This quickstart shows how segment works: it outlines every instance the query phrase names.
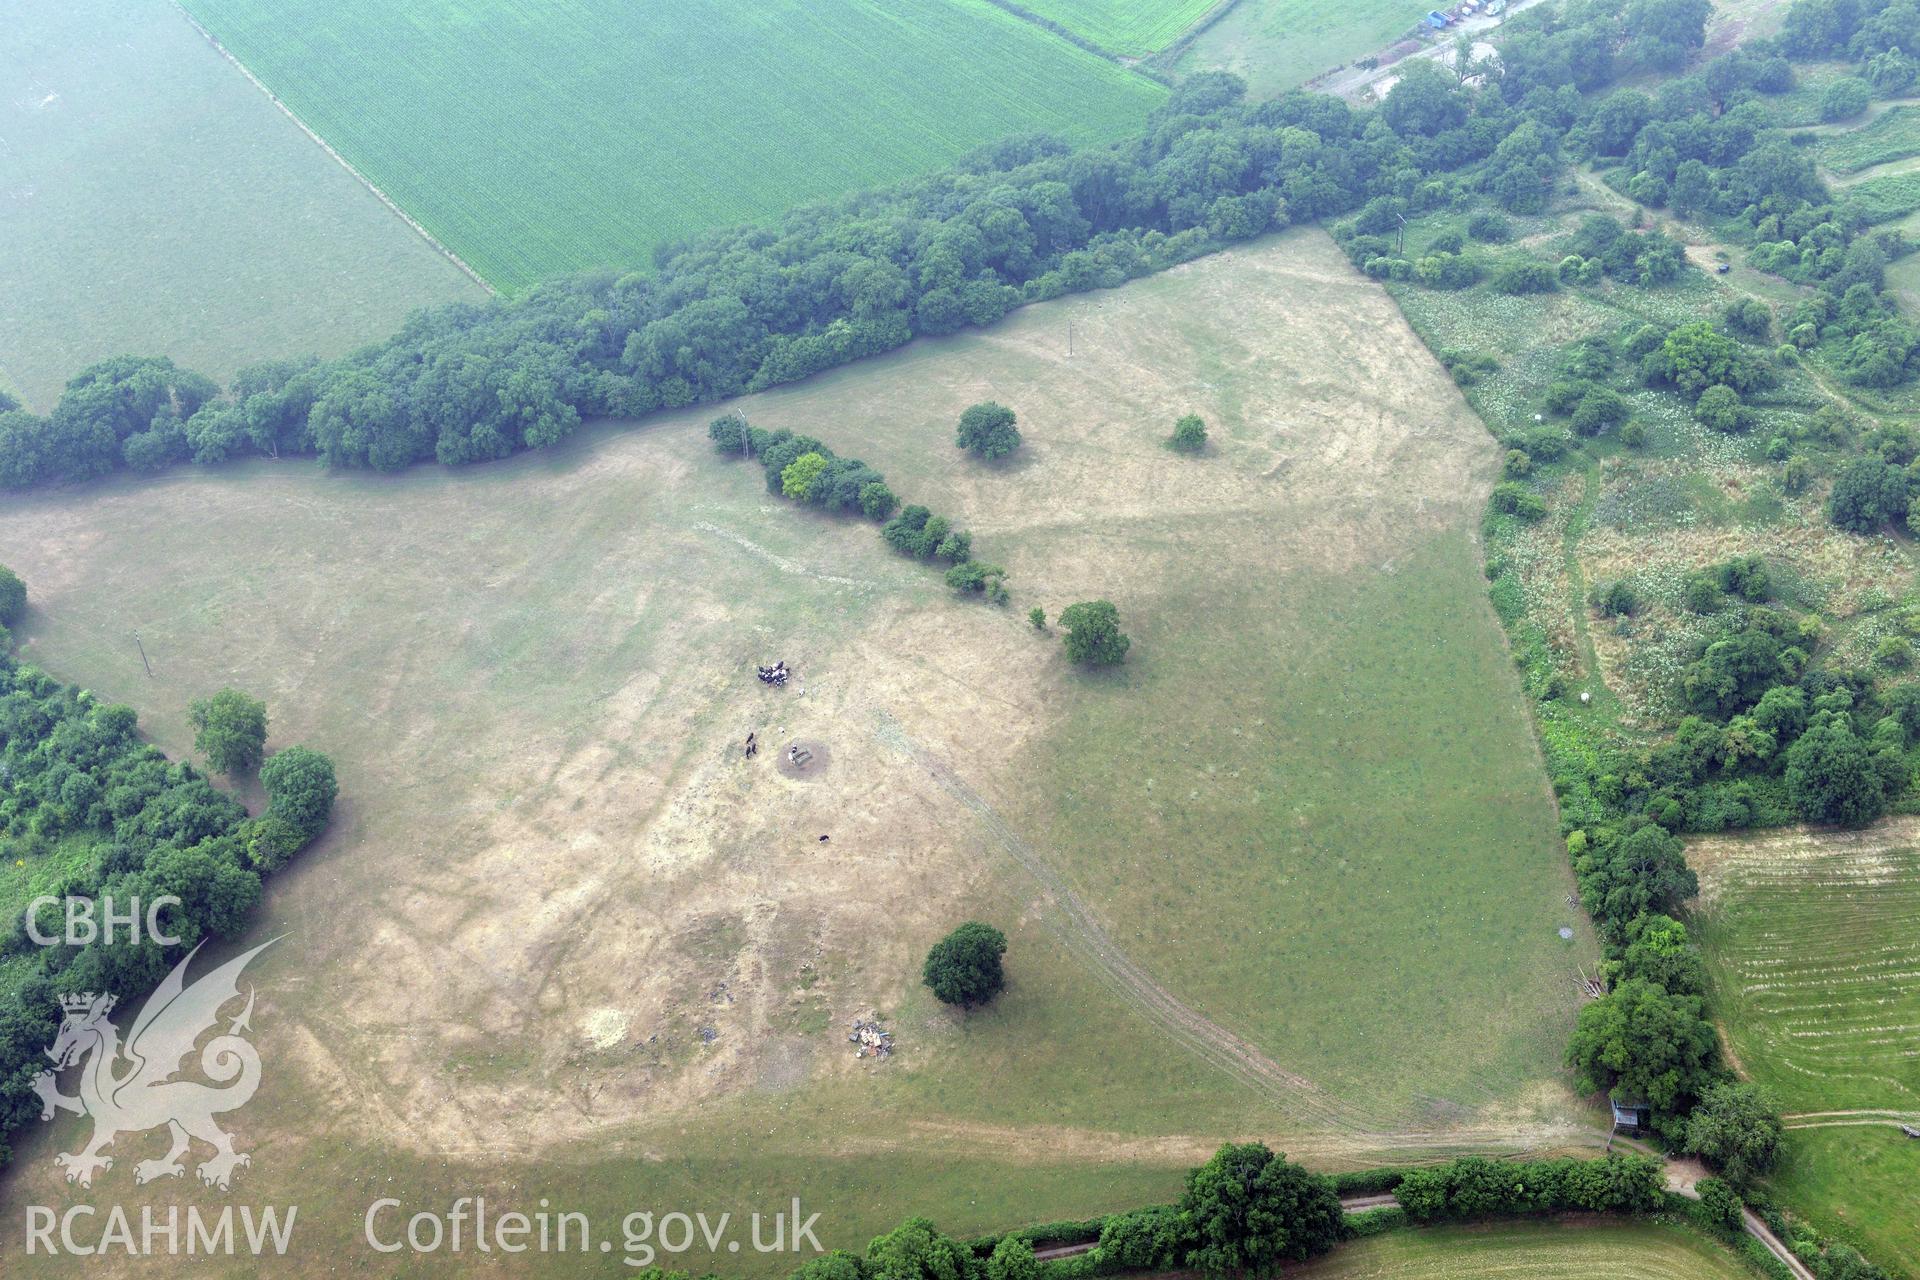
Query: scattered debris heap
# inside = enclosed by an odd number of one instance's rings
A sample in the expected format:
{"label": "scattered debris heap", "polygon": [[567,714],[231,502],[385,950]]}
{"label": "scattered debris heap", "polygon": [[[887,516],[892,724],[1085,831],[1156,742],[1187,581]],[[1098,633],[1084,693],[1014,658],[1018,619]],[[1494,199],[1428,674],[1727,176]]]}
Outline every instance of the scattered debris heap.
{"label": "scattered debris heap", "polygon": [[848,1041],[856,1045],[856,1058],[879,1057],[890,1057],[893,1050],[891,1032],[883,1029],[875,1019],[856,1020],[852,1023]]}
{"label": "scattered debris heap", "polygon": [[790,673],[783,659],[772,665],[760,665],[757,669],[758,678],[764,683],[779,687],[785,687]]}

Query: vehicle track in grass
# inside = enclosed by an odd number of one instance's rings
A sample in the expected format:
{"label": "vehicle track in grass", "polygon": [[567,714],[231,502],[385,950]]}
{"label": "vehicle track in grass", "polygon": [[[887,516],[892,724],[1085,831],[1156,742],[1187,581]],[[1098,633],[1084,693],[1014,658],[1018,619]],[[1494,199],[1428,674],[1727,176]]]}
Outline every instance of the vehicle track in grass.
{"label": "vehicle track in grass", "polygon": [[883,709],[875,709],[874,739],[927,771],[939,786],[976,817],[990,839],[1039,886],[1043,894],[1045,927],[1117,996],[1188,1052],[1277,1105],[1290,1118],[1324,1133],[1342,1148],[1389,1150],[1518,1146],[1534,1148],[1598,1141],[1600,1132],[1577,1125],[1499,1124],[1425,1128],[1385,1126],[1367,1112],[1331,1096],[1313,1081],[1283,1066],[1255,1044],[1189,1006],[1124,951],[1050,861],[1016,830],[943,759],[906,733],[897,720]]}
{"label": "vehicle track in grass", "polygon": [[974,814],[992,841],[1040,886],[1048,907],[1043,916],[1047,928],[1118,996],[1190,1052],[1247,1087],[1276,1102],[1299,1118],[1330,1127],[1360,1127],[1357,1118],[1306,1078],[1281,1066],[1255,1045],[1187,1006],[1121,949],[1057,870],[947,763],[914,739],[885,711],[876,712],[875,739],[925,769],[943,790]]}

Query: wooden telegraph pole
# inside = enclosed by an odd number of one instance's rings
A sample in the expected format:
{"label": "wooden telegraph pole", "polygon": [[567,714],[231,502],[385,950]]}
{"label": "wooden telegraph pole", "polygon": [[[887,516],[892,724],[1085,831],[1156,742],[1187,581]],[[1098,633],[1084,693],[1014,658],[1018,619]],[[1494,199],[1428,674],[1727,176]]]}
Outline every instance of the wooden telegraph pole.
{"label": "wooden telegraph pole", "polygon": [[136,645],[140,653],[147,676],[151,679],[153,676],[150,663],[144,651],[144,647],[137,632],[133,632],[133,637],[136,641]]}

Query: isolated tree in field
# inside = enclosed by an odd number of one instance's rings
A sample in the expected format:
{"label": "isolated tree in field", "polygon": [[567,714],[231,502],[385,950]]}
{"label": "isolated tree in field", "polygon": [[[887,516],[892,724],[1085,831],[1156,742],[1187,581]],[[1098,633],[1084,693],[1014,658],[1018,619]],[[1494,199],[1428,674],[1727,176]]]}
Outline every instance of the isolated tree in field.
{"label": "isolated tree in field", "polygon": [[258,766],[263,756],[267,727],[267,711],[264,703],[236,689],[225,688],[208,699],[197,700],[190,705],[189,722],[195,730],[195,749],[205,757],[216,771],[230,775],[242,773]]}
{"label": "isolated tree in field", "polygon": [[1047,625],[1046,613],[1042,607],[1036,606],[1029,611],[1028,618],[1031,625],[1037,630],[1044,631]]}
{"label": "isolated tree in field", "polygon": [[24,614],[27,601],[27,592],[25,584],[14,571],[7,567],[0,565],[0,626],[11,626]]}
{"label": "isolated tree in field", "polygon": [[302,845],[311,841],[325,826],[338,790],[333,767],[327,756],[303,746],[293,746],[277,753],[261,767],[260,778],[269,799],[269,815],[281,818],[299,833]]}
{"label": "isolated tree in field", "polygon": [[1204,449],[1207,442],[1207,433],[1204,421],[1196,414],[1187,414],[1177,420],[1173,433],[1166,442],[1169,447],[1179,452],[1196,453]]}
{"label": "isolated tree in field", "polygon": [[1332,1180],[1309,1172],[1259,1143],[1225,1145],[1205,1164],[1189,1172],[1179,1209],[1192,1238],[1185,1265],[1211,1276],[1273,1273],[1284,1262],[1304,1260],[1328,1250],[1340,1239],[1344,1219]]}
{"label": "isolated tree in field", "polygon": [[809,452],[797,458],[783,469],[781,475],[781,485],[783,496],[803,502],[807,500],[816,481],[827,467],[827,459],[818,452]]}
{"label": "isolated tree in field", "polygon": [[1695,406],[1696,420],[1718,431],[1730,434],[1745,430],[1752,416],[1744,407],[1738,392],[1728,386],[1716,384],[1705,388]]}
{"label": "isolated tree in field", "polygon": [[1000,992],[1005,985],[1001,959],[1007,945],[1004,933],[990,926],[971,921],[961,925],[931,949],[923,967],[923,982],[942,1002],[970,1008],[987,1002]]}
{"label": "isolated tree in field", "polygon": [[1074,604],[1061,612],[1058,622],[1065,631],[1064,642],[1068,657],[1074,662],[1096,667],[1113,665],[1122,662],[1130,646],[1130,639],[1119,630],[1117,608],[1111,602],[1100,600]]}
{"label": "isolated tree in field", "polygon": [[1730,1081],[1708,1087],[1686,1122],[1685,1148],[1689,1153],[1699,1155],[1736,1185],[1744,1185],[1770,1170],[1776,1158],[1782,1134],[1781,1120],[1757,1086],[1750,1083]]}
{"label": "isolated tree in field", "polygon": [[965,409],[959,421],[956,445],[990,462],[1012,453],[1022,441],[1015,424],[1016,416],[1013,411],[995,402],[982,402]]}

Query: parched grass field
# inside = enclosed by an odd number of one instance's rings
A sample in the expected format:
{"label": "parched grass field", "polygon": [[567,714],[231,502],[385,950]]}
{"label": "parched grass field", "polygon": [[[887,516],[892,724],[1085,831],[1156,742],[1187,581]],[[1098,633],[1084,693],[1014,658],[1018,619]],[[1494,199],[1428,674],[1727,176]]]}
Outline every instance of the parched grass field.
{"label": "parched grass field", "polygon": [[[1010,609],[954,598],[931,570],[888,553],[869,523],[828,521],[766,496],[758,468],[712,454],[700,411],[586,432],[559,450],[483,467],[382,477],[265,463],[33,496],[0,513],[0,556],[30,582],[37,608],[20,630],[33,661],[137,707],[163,747],[184,752],[188,700],[230,682],[267,698],[274,746],[306,740],[336,758],[343,792],[333,831],[270,889],[255,934],[288,938],[257,962],[265,1082],[239,1123],[251,1200],[302,1204],[301,1272],[365,1256],[358,1225],[371,1198],[551,1200],[610,1220],[637,1208],[749,1212],[803,1197],[829,1246],[857,1245],[914,1211],[961,1232],[1164,1200],[1220,1140],[1258,1135],[1321,1168],[1463,1150],[1591,1148],[1598,1134],[1557,1062],[1595,946],[1579,916],[1528,722],[1479,579],[1474,532],[1495,465],[1494,444],[1378,288],[1352,271],[1321,232],[1301,229],[1104,293],[1028,307],[991,330],[928,342],[738,404],[756,424],[811,432],[976,533],[976,553],[1011,570]],[[936,1006],[917,981],[926,946],[967,917],[1008,930],[1010,990],[965,1019]],[[1118,672],[1077,674],[1024,613],[1104,596],[1115,601],[1135,646]],[[1016,408],[1028,443],[1006,466],[982,467],[952,446],[959,410],[989,396]],[[24,1140],[0,1210],[72,1199],[50,1162],[69,1125]],[[855,1060],[844,1028],[872,1012],[897,1033],[892,1060]],[[797,737],[828,747],[825,771],[791,779],[768,759]],[[1159,443],[1183,411],[1208,420],[1209,451],[1184,459]],[[697,1256],[687,1266],[784,1272],[791,1258]],[[782,656],[798,674],[785,692],[758,685],[751,664]],[[569,1274],[561,1259],[526,1259],[507,1270]],[[183,1193],[112,1184],[122,1202]],[[137,627],[155,666],[149,682],[127,634]],[[739,754],[749,728],[769,745],[756,763]]]}
{"label": "parched grass field", "polygon": [[333,355],[390,333],[417,306],[484,296],[480,287],[422,239],[318,148],[199,37],[166,0],[77,0],[11,9],[0,49],[0,297],[0,380],[43,412],[82,365],[115,353],[164,354],[221,380],[250,361],[313,353]]}
{"label": "parched grass field", "polygon": [[1690,1230],[1674,1225],[1575,1218],[1541,1223],[1509,1223],[1478,1227],[1449,1227],[1397,1232],[1344,1245],[1328,1258],[1286,1274],[1305,1280],[1457,1280],[1511,1277],[1515,1280],[1733,1280],[1753,1274],[1729,1250]]}
{"label": "parched grass field", "polygon": [[1903,1137],[1894,1123],[1920,1124],[1920,850],[1920,822],[1898,817],[1861,833],[1783,832],[1749,838],[1695,842],[1689,853],[1703,879],[1695,915],[1714,981],[1716,1005],[1733,1057],[1746,1075],[1765,1086],[1788,1117],[1787,1155],[1773,1181],[1786,1203],[1875,1258],[1920,1271],[1920,1219],[1913,1213],[1915,1179],[1920,1173],[1920,1144]]}
{"label": "parched grass field", "polygon": [[1328,70],[1381,50],[1415,25],[1426,11],[1418,6],[1384,0],[1242,0],[1196,38],[1179,59],[1175,69],[1182,74],[1217,68],[1231,71],[1248,81],[1251,98],[1258,99],[1298,86]]}
{"label": "parched grass field", "polygon": [[934,169],[975,146],[1021,132],[1048,131],[1081,143],[1129,134],[1165,95],[1164,88],[982,0],[927,0],[907,6],[864,0],[694,0],[669,6],[606,3],[602,0],[443,0],[399,7],[376,0],[187,0],[192,15],[344,157],[493,284],[512,291],[549,276],[595,267],[645,267],[654,247],[708,228],[768,218],[792,206]]}
{"label": "parched grass field", "polygon": [[1143,57],[1167,46],[1214,7],[1220,0],[1020,0],[1020,8],[1057,23],[1113,54],[1128,57]]}

